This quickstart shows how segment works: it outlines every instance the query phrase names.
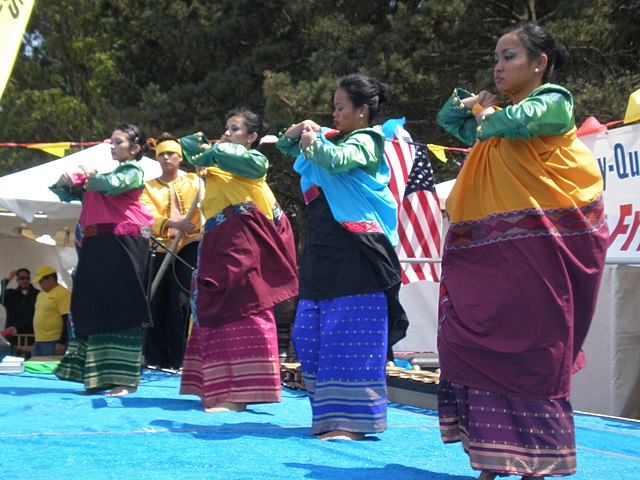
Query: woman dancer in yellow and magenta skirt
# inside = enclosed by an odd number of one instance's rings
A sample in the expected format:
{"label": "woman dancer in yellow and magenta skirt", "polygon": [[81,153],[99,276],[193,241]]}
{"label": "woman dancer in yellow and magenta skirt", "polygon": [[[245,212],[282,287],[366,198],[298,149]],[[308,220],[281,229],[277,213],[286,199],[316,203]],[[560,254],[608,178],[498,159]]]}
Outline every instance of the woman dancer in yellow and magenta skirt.
{"label": "woman dancer in yellow and magenta skirt", "polygon": [[298,295],[298,282],[293,233],[288,220],[266,182],[269,160],[255,148],[266,131],[266,126],[259,115],[241,109],[229,112],[225,132],[220,141],[211,146],[203,134],[191,135],[180,140],[186,158],[194,165],[207,167],[204,201],[200,204],[206,220],[198,254],[197,267],[192,280],[192,306],[194,325],[188,340],[183,366],[180,393],[199,395],[207,412],[246,410],[246,404],[279,402],[281,398],[280,377],[277,331],[273,309],[274,305]]}

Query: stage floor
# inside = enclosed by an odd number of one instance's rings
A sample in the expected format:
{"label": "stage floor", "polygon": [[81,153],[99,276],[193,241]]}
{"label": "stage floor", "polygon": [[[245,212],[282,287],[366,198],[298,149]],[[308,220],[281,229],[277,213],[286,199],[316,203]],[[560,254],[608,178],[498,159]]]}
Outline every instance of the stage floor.
{"label": "stage floor", "polygon": [[[3,479],[89,479],[94,480],[132,478],[136,480],[158,479],[291,480],[299,479],[390,480],[462,480],[476,477],[460,444],[445,445],[440,441],[437,416],[434,411],[391,403],[388,416],[389,429],[376,437],[363,442],[321,441],[310,436],[310,408],[304,391],[283,388],[283,403],[250,406],[247,412],[205,414],[197,397],[178,395],[179,377],[163,373],[145,371],[138,393],[123,397],[87,396],[78,394],[81,385],[57,380],[52,374],[0,374],[0,474]],[[578,455],[578,473],[572,478],[576,480],[612,479],[640,479],[640,422],[578,414],[576,420]]]}

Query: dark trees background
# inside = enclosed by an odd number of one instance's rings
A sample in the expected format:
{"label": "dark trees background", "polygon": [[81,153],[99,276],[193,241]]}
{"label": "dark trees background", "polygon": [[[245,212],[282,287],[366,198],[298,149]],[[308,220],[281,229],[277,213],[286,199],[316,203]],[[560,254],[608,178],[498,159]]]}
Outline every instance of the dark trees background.
{"label": "dark trees background", "polygon": [[[22,49],[0,103],[0,142],[101,141],[121,121],[137,123],[151,138],[166,130],[180,136],[202,130],[212,139],[221,135],[226,111],[242,105],[264,114],[273,132],[308,117],[330,126],[332,94],[338,77],[358,70],[388,84],[393,96],[381,119],[406,116],[406,127],[416,141],[451,146],[459,145],[436,125],[435,114],[456,85],[472,90],[494,89],[492,78],[493,49],[503,27],[522,20],[542,21],[571,52],[570,63],[555,78],[575,95],[577,124],[592,114],[603,123],[623,118],[629,94],[640,87],[640,0],[219,0],[215,1],[193,0],[36,0]],[[290,160],[281,157],[272,145],[263,148],[272,161],[270,184],[295,223],[301,203]],[[54,159],[41,151],[3,147],[0,151],[1,175]],[[456,177],[457,163],[433,161],[437,182]]]}

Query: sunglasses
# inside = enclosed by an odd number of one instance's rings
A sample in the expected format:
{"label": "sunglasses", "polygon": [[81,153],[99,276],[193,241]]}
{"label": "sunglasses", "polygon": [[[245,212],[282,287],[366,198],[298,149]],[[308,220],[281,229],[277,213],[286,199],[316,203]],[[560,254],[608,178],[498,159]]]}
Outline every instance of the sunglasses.
{"label": "sunglasses", "polygon": [[17,279],[20,280],[29,280],[30,278],[30,276],[18,276]]}

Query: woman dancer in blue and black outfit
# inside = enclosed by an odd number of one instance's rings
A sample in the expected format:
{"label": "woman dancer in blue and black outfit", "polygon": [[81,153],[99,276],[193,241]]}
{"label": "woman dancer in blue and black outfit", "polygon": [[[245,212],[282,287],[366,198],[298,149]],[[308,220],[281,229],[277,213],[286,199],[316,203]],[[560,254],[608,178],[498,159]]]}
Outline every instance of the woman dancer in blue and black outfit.
{"label": "woman dancer in blue and black outfit", "polygon": [[295,124],[281,133],[277,146],[283,153],[297,158],[293,168],[301,175],[301,184],[309,215],[305,246],[300,263],[300,298],[292,337],[311,401],[313,417],[312,433],[322,439],[362,440],[366,433],[383,432],[386,428],[387,398],[385,376],[387,345],[388,312],[398,307],[397,290],[400,280],[400,267],[393,245],[397,242],[395,202],[389,189],[390,169],[383,156],[385,138],[380,128],[368,126],[388,97],[387,87],[361,74],[350,74],[340,80],[334,95],[334,125],[340,133],[329,141],[318,124],[310,120]]}

